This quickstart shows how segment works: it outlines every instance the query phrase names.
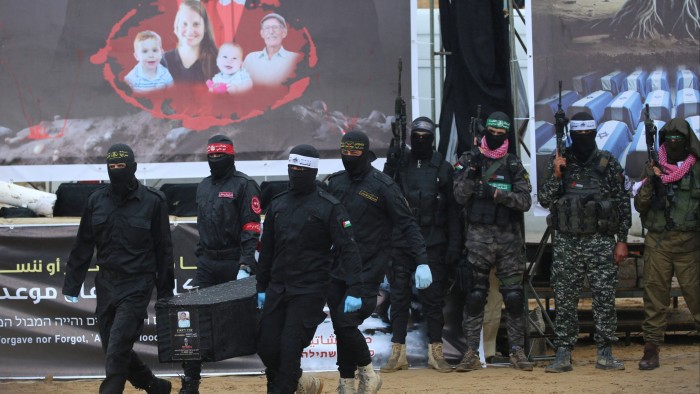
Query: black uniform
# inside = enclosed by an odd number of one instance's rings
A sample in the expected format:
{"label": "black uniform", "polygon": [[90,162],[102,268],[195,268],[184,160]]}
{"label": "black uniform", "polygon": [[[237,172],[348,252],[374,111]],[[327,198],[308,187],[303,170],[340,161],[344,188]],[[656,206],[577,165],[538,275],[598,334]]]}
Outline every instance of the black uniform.
{"label": "black uniform", "polygon": [[[424,315],[427,320],[429,343],[442,342],[442,329],[444,325],[443,309],[448,280],[448,265],[445,257],[449,249],[450,256],[458,256],[462,247],[462,226],[460,216],[460,209],[453,195],[453,167],[444,160],[441,153],[434,152],[429,160],[419,160],[408,150],[397,168],[385,164],[384,171],[389,176],[396,175],[395,179],[406,197],[425,241],[430,269],[433,281],[429,287],[420,291]],[[411,247],[404,238],[401,232],[394,230],[392,243],[391,266],[388,274],[391,291],[390,296],[391,301],[392,343],[405,343],[407,332],[408,313],[412,296],[411,274],[415,269],[414,261],[410,253]]]}
{"label": "black uniform", "polygon": [[100,269],[95,280],[97,303],[96,313],[102,346],[106,354],[106,377],[100,387],[100,393],[122,393],[127,380],[138,388],[147,388],[153,377],[151,370],[139,358],[133,350],[133,345],[141,333],[154,285],[159,299],[172,296],[174,285],[172,247],[167,206],[164,194],[137,182],[137,187],[120,200],[115,197],[111,187],[100,188],[89,196],[80,224],[76,240],[68,261],[63,295],[77,296],[87,273],[95,248]]}
{"label": "black uniform", "polygon": [[383,279],[389,259],[392,229],[395,228],[404,235],[414,261],[423,264],[428,262],[424,240],[403,195],[394,181],[385,174],[368,165],[366,170],[353,177],[345,170],[333,174],[329,179],[328,191],[340,200],[349,212],[362,258],[362,308],[356,312],[344,314],[342,301],[347,289],[343,280],[345,273],[338,266],[332,273],[332,280],[328,297],[328,301],[336,337],[339,370],[342,378],[352,377],[358,366],[368,365],[372,360],[363,334],[356,328],[375,310],[379,285]]}
{"label": "black uniform", "polygon": [[307,194],[296,194],[284,192],[273,199],[267,212],[262,237],[257,278],[258,293],[265,293],[266,298],[259,327],[258,353],[265,365],[269,392],[294,393],[301,375],[300,362],[303,349],[309,345],[317,326],[327,317],[323,310],[330,281],[330,273],[334,254],[339,263],[338,270],[342,271],[342,282],[348,294],[358,298],[361,294],[360,277],[361,260],[358,248],[354,240],[349,215],[337,199],[319,188]]}
{"label": "black uniform", "polygon": [[[221,178],[205,177],[198,186],[196,197],[198,208],[197,223],[199,234],[199,240],[195,253],[198,259],[196,275],[194,285],[203,288],[235,280],[239,271],[239,267],[242,263],[254,272],[256,266],[255,255],[260,233],[260,189],[256,182],[243,173],[235,170],[232,166],[227,174]],[[201,361],[189,361],[182,363],[185,375],[193,379],[200,379],[201,369]]]}

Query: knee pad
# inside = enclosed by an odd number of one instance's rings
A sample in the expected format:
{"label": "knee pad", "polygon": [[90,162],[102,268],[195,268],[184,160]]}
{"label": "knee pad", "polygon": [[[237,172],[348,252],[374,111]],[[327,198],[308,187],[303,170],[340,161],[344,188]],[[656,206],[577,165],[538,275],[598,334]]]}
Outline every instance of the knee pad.
{"label": "knee pad", "polygon": [[472,289],[468,296],[467,303],[467,311],[470,316],[475,316],[481,313],[484,309],[487,300],[488,290],[476,288],[477,289]]}
{"label": "knee pad", "polygon": [[514,317],[518,317],[522,315],[524,311],[524,293],[522,289],[505,289],[501,290],[506,308],[506,310],[510,315]]}

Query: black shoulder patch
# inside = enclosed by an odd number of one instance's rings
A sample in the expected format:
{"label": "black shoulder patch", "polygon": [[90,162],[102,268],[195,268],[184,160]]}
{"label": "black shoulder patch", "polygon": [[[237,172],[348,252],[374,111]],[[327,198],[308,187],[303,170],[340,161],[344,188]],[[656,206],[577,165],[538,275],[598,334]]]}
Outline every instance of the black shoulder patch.
{"label": "black shoulder patch", "polygon": [[332,174],[330,174],[327,178],[327,180],[329,180],[334,177],[344,174],[346,172],[345,170],[341,170],[336,172]]}
{"label": "black shoulder patch", "polygon": [[246,174],[237,170],[234,173],[235,176],[241,177],[249,181],[250,181],[254,180]]}
{"label": "black shoulder patch", "polygon": [[392,178],[380,171],[374,171],[373,173],[373,177],[388,186],[394,184],[394,180]]}
{"label": "black shoulder patch", "polygon": [[145,186],[148,191],[158,196],[161,201],[167,201],[167,199],[164,193],[159,190],[156,189],[149,186]]}
{"label": "black shoulder patch", "polygon": [[332,195],[324,190],[320,188],[318,188],[318,193],[320,197],[325,199],[335,205],[340,204],[340,201]]}
{"label": "black shoulder patch", "polygon": [[280,192],[272,197],[270,201],[271,202],[280,197],[287,194],[288,193],[288,189],[283,190],[285,191]]}

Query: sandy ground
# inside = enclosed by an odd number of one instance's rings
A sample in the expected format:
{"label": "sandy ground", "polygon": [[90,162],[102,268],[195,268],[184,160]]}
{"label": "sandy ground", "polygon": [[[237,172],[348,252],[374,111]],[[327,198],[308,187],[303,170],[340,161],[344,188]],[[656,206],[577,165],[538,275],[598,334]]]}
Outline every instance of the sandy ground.
{"label": "sandy ground", "polygon": [[[469,393],[586,393],[590,392],[605,393],[700,393],[700,347],[697,338],[676,340],[662,347],[660,368],[652,371],[641,371],[637,369],[637,363],[643,352],[643,346],[637,337],[631,345],[615,345],[614,354],[626,362],[626,371],[603,371],[595,369],[595,345],[584,337],[574,352],[574,372],[560,374],[545,374],[544,367],[549,362],[540,360],[533,372],[518,371],[510,368],[492,366],[476,372],[442,374],[426,369],[412,369],[389,374],[382,374],[383,380],[382,393]],[[73,381],[26,381],[0,382],[0,393],[96,393],[101,380],[77,380]],[[261,393],[265,392],[265,377],[253,376],[204,377],[200,392],[205,393]],[[336,372],[312,373],[323,380],[323,393],[335,392],[338,377]],[[179,378],[169,377],[175,393],[179,388]],[[124,393],[137,393],[142,392],[128,387]]]}

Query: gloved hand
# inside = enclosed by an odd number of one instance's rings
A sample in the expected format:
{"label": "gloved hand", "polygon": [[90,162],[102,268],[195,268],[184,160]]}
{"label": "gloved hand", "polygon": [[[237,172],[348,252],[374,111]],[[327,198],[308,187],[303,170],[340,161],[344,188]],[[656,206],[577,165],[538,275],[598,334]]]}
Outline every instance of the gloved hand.
{"label": "gloved hand", "polygon": [[448,250],[446,253],[445,258],[445,263],[449,266],[456,266],[461,258],[461,252],[459,251],[452,251]]}
{"label": "gloved hand", "polygon": [[250,275],[247,271],[246,271],[243,269],[239,269],[236,279],[238,280],[246,278],[251,276]]}
{"label": "gloved hand", "polygon": [[77,296],[74,296],[64,295],[64,298],[66,302],[71,303],[77,303],[79,299]]}
{"label": "gloved hand", "polygon": [[265,301],[266,295],[264,292],[259,292],[261,293],[257,293],[257,305],[258,309],[263,309]]}
{"label": "gloved hand", "polygon": [[424,289],[430,286],[432,282],[432,274],[430,269],[427,264],[421,264],[417,266],[415,274],[415,284],[418,289]]}
{"label": "gloved hand", "polygon": [[474,194],[475,194],[477,198],[486,199],[493,199],[496,188],[493,187],[486,182],[482,182],[475,186]]}
{"label": "gloved hand", "polygon": [[354,312],[360,309],[362,305],[362,301],[361,298],[354,297],[349,295],[345,297],[344,307],[344,311],[345,313]]}
{"label": "gloved hand", "polygon": [[392,166],[396,166],[400,157],[401,153],[401,151],[400,147],[394,146],[390,146],[387,152],[387,164],[391,165]]}

